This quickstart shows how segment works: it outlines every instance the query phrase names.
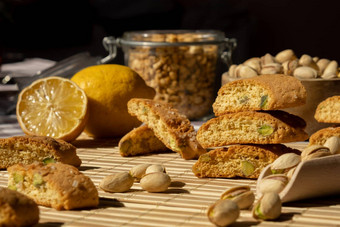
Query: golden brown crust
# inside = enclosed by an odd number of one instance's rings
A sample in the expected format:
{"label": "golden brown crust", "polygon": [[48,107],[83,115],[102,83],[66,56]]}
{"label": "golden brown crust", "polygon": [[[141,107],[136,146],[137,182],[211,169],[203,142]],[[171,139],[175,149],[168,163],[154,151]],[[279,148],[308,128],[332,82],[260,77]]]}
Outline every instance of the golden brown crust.
{"label": "golden brown crust", "polygon": [[326,99],[320,103],[319,104],[316,109],[314,117],[318,122],[329,123],[340,123],[340,96],[333,96]]}
{"label": "golden brown crust", "polygon": [[224,146],[234,144],[246,144],[250,143],[255,144],[275,144],[299,141],[303,141],[308,139],[308,135],[304,130],[305,124],[304,120],[297,116],[281,111],[268,111],[264,112],[248,111],[235,113],[227,114],[209,120],[200,127],[197,133],[197,139],[204,148]]}
{"label": "golden brown crust", "polygon": [[75,166],[81,166],[81,161],[76,153],[76,149],[73,145],[62,140],[56,139],[50,137],[40,136],[30,136],[18,136],[7,138],[0,138],[0,168],[7,168],[12,165],[21,163],[26,164],[30,164],[36,161],[42,162],[45,159],[52,158],[56,161]]}
{"label": "golden brown crust", "polygon": [[[14,165],[8,168],[9,177],[9,181],[8,183],[9,187],[14,188],[34,199],[37,204],[52,207],[58,210],[65,209],[67,210],[88,207],[94,207],[98,205],[99,199],[97,190],[91,179],[83,174],[76,168],[67,164],[57,163],[51,163],[47,165],[44,165],[40,163],[35,163],[28,165],[24,165],[20,164]],[[17,180],[21,178],[25,180]]]}
{"label": "golden brown crust", "polygon": [[271,145],[234,145],[227,148],[220,148],[212,150],[205,154],[201,155],[198,161],[193,165],[192,172],[198,177],[232,178],[238,177],[254,179],[258,178],[264,167],[271,163],[282,154],[291,152],[300,154],[299,151],[285,146],[281,144],[273,144]]}
{"label": "golden brown crust", "polygon": [[311,135],[309,139],[309,146],[312,145],[316,144],[317,145],[323,145],[329,137],[336,136],[340,137],[340,126],[337,127],[329,127],[321,129]]}
{"label": "golden brown crust", "polygon": [[148,127],[152,129],[155,135],[170,149],[174,151],[179,153],[185,159],[193,159],[206,152],[198,143],[195,137],[196,133],[191,123],[185,115],[180,114],[177,110],[173,108],[169,105],[152,100],[148,99],[144,99],[132,98],[128,103],[128,112],[132,115],[137,117],[141,121],[145,123]]}
{"label": "golden brown crust", "polygon": [[168,149],[155,135],[152,129],[148,128],[148,126],[147,125],[143,125],[139,127],[134,129],[121,138],[118,145],[121,156],[125,157],[146,154],[156,152],[163,152],[168,150]]}
{"label": "golden brown crust", "polygon": [[30,198],[19,192],[11,190],[7,188],[0,187],[0,226],[31,226],[37,224],[39,220],[39,209],[36,203]]}
{"label": "golden brown crust", "polygon": [[[216,116],[219,116],[226,113],[230,113],[253,110],[276,110],[303,105],[306,103],[306,90],[300,81],[294,77],[281,74],[268,75],[270,74],[250,78],[233,81],[226,84],[221,87],[218,93],[218,95],[213,105],[213,109]],[[260,105],[265,103],[260,100],[266,96],[268,97],[265,105]],[[234,97],[240,94],[240,97]]]}

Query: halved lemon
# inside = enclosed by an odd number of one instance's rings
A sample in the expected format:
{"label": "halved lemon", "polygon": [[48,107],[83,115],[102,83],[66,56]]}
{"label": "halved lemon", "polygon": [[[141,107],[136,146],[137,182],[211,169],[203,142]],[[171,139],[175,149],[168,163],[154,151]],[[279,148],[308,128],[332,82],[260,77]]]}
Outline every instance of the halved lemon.
{"label": "halved lemon", "polygon": [[85,127],[88,117],[88,100],[84,91],[71,80],[60,77],[47,77],[36,81],[22,91],[19,95],[16,108],[16,113],[18,121],[24,133],[30,135],[47,136],[67,141],[71,141],[75,139],[81,134]]}

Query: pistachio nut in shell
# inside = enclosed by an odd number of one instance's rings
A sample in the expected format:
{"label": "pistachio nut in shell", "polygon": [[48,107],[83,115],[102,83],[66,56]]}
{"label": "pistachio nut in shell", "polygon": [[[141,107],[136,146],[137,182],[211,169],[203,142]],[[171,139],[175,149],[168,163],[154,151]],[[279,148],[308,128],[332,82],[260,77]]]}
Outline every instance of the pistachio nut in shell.
{"label": "pistachio nut in shell", "polygon": [[275,60],[279,63],[282,63],[289,60],[293,60],[296,59],[295,53],[291,49],[288,49],[284,50],[280,52],[275,56]]}
{"label": "pistachio nut in shell", "polygon": [[261,63],[260,58],[256,57],[252,58],[251,58],[245,61],[243,64],[244,65],[248,66],[255,70],[258,74],[260,74],[261,68]]}
{"label": "pistachio nut in shell", "polygon": [[329,137],[326,141],[323,146],[328,147],[331,154],[336,154],[340,153],[340,137],[336,136],[331,136],[333,137]]}
{"label": "pistachio nut in shell", "polygon": [[274,175],[269,175],[261,179],[259,183],[259,191],[263,194],[270,192],[280,193],[285,187],[288,183],[288,177],[284,174],[272,174]]}
{"label": "pistachio nut in shell", "polygon": [[148,167],[147,168],[145,172],[145,174],[147,174],[155,172],[164,172],[165,174],[166,170],[165,167],[163,165],[159,164],[153,164]]}
{"label": "pistachio nut in shell", "polygon": [[286,175],[289,181],[291,179],[297,167],[293,167],[295,168],[291,168],[286,174]]}
{"label": "pistachio nut in shell", "polygon": [[230,200],[226,199],[228,200],[219,200],[217,201],[208,208],[207,214],[209,221],[216,225],[217,226],[226,226],[231,224],[235,222],[239,216],[240,214],[240,210],[238,206],[234,201]]}
{"label": "pistachio nut in shell", "polygon": [[315,69],[308,66],[303,66],[296,68],[293,73],[294,76],[301,79],[310,79],[317,78],[317,74],[318,74],[316,70]]}
{"label": "pistachio nut in shell", "polygon": [[258,219],[267,220],[272,220],[276,219],[281,215],[282,203],[280,197],[277,193],[271,192],[267,193],[265,193],[254,206],[253,209],[252,213],[254,218]]}
{"label": "pistachio nut in shell", "polygon": [[[320,145],[312,145],[307,147],[302,151],[301,156],[301,160],[306,160],[307,158],[307,156],[309,156],[316,153],[319,153],[319,156],[322,155],[327,154],[327,153],[331,154],[328,147],[327,147]],[[313,157],[317,157],[318,155],[313,155]],[[310,157],[308,158],[309,160],[310,158]]]}
{"label": "pistachio nut in shell", "polygon": [[133,166],[129,172],[131,176],[135,178],[135,180],[139,181],[145,173],[146,170],[151,164],[144,163],[142,164],[135,165],[134,168]]}
{"label": "pistachio nut in shell", "polygon": [[304,157],[303,161],[306,161],[314,159],[323,157],[328,156],[329,156],[332,154],[328,151],[319,151],[315,153],[312,153]]}
{"label": "pistachio nut in shell", "polygon": [[140,181],[140,186],[145,190],[149,192],[161,192],[166,191],[171,183],[171,179],[169,175],[163,172],[153,172],[143,176],[143,177]]}
{"label": "pistachio nut in shell", "polygon": [[330,61],[329,59],[321,58],[323,59],[319,59],[316,64],[318,65],[319,69],[319,74],[322,75],[325,69],[330,62]]}
{"label": "pistachio nut in shell", "polygon": [[255,196],[253,192],[251,191],[249,186],[236,186],[238,187],[234,187],[228,190],[223,193],[222,194],[220,199],[229,199],[234,201],[235,202],[236,202],[240,209],[248,209],[253,203],[255,199]]}
{"label": "pistachio nut in shell", "polygon": [[298,165],[301,161],[301,156],[294,153],[287,153],[278,157],[271,165],[271,170],[273,174],[282,173],[289,170],[289,169],[294,167]]}
{"label": "pistachio nut in shell", "polygon": [[132,186],[134,182],[134,178],[127,172],[120,172],[122,173],[117,173],[115,174],[109,175],[103,178],[99,185],[102,190],[109,192],[124,192],[129,190]]}

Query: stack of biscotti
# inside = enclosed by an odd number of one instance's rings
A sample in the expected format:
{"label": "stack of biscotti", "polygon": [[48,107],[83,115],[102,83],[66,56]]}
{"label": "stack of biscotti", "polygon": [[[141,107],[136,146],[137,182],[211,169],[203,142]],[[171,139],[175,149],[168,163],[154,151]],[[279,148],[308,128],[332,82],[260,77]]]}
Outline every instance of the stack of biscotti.
{"label": "stack of biscotti", "polygon": [[128,103],[128,112],[133,116],[135,116],[145,124],[131,131],[120,140],[119,144],[120,154],[123,156],[129,156],[167,150],[171,150],[180,154],[183,159],[193,159],[198,158],[201,154],[206,153],[206,150],[202,148],[196,139],[196,132],[187,117],[179,113],[178,111],[168,104],[163,103],[149,99],[132,98]]}
{"label": "stack of biscotti", "polygon": [[319,104],[316,109],[314,117],[318,122],[323,123],[334,123],[335,125],[331,127],[324,128],[319,130],[310,136],[309,141],[309,146],[312,145],[324,145],[328,138],[333,137],[333,136],[340,137],[340,96],[332,96],[319,103]]}
{"label": "stack of biscotti", "polygon": [[[303,130],[306,126],[306,122],[301,118],[281,110],[285,108],[293,107],[305,104],[306,100],[306,90],[299,80],[293,77],[279,74],[273,75],[263,75],[256,77],[229,82],[220,88],[218,95],[213,105],[213,109],[216,117],[208,121],[201,126],[197,133],[197,141],[205,148],[214,149],[206,154],[202,155],[193,167],[193,171],[197,177],[223,177],[228,178],[239,177],[256,179],[264,167],[271,163],[283,153],[292,152],[300,152],[284,146],[282,143],[301,141],[308,139],[308,134]],[[217,147],[225,147],[215,149]]]}

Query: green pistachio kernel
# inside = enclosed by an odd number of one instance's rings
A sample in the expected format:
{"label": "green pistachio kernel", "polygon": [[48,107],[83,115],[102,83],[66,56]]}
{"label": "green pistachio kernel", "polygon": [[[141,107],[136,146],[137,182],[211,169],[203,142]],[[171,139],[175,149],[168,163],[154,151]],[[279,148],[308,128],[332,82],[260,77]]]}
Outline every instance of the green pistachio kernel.
{"label": "green pistachio kernel", "polygon": [[209,154],[207,153],[208,154],[204,154],[199,157],[199,159],[203,162],[209,162],[211,159]]}
{"label": "green pistachio kernel", "polygon": [[263,109],[267,108],[268,104],[268,95],[263,95],[265,96],[261,96],[260,108]]}
{"label": "green pistachio kernel", "polygon": [[241,162],[241,166],[242,172],[245,176],[248,176],[252,174],[255,170],[255,168],[253,164],[245,160]]}
{"label": "green pistachio kernel", "polygon": [[257,218],[265,220],[266,219],[267,219],[261,211],[260,208],[260,204],[258,204],[255,210],[255,214]]}
{"label": "green pistachio kernel", "polygon": [[242,96],[239,100],[240,104],[242,104],[247,103],[250,98],[247,96],[246,95]]}
{"label": "green pistachio kernel", "polygon": [[43,177],[40,175],[42,174],[36,173],[33,175],[33,185],[36,187],[40,187],[44,182]]}
{"label": "green pistachio kernel", "polygon": [[284,173],[284,169],[271,169],[272,174],[280,174]]}
{"label": "green pistachio kernel", "polygon": [[45,158],[43,161],[44,164],[46,165],[50,163],[56,163],[55,159],[53,158]]}
{"label": "green pistachio kernel", "polygon": [[22,174],[15,172],[13,174],[13,179],[16,184],[22,182],[23,182],[24,178],[24,176]]}
{"label": "green pistachio kernel", "polygon": [[8,185],[8,188],[12,190],[17,190],[17,187],[14,185]]}
{"label": "green pistachio kernel", "polygon": [[268,125],[262,125],[258,130],[257,129],[258,133],[264,136],[268,136],[272,134],[274,132],[274,128],[272,126]]}

